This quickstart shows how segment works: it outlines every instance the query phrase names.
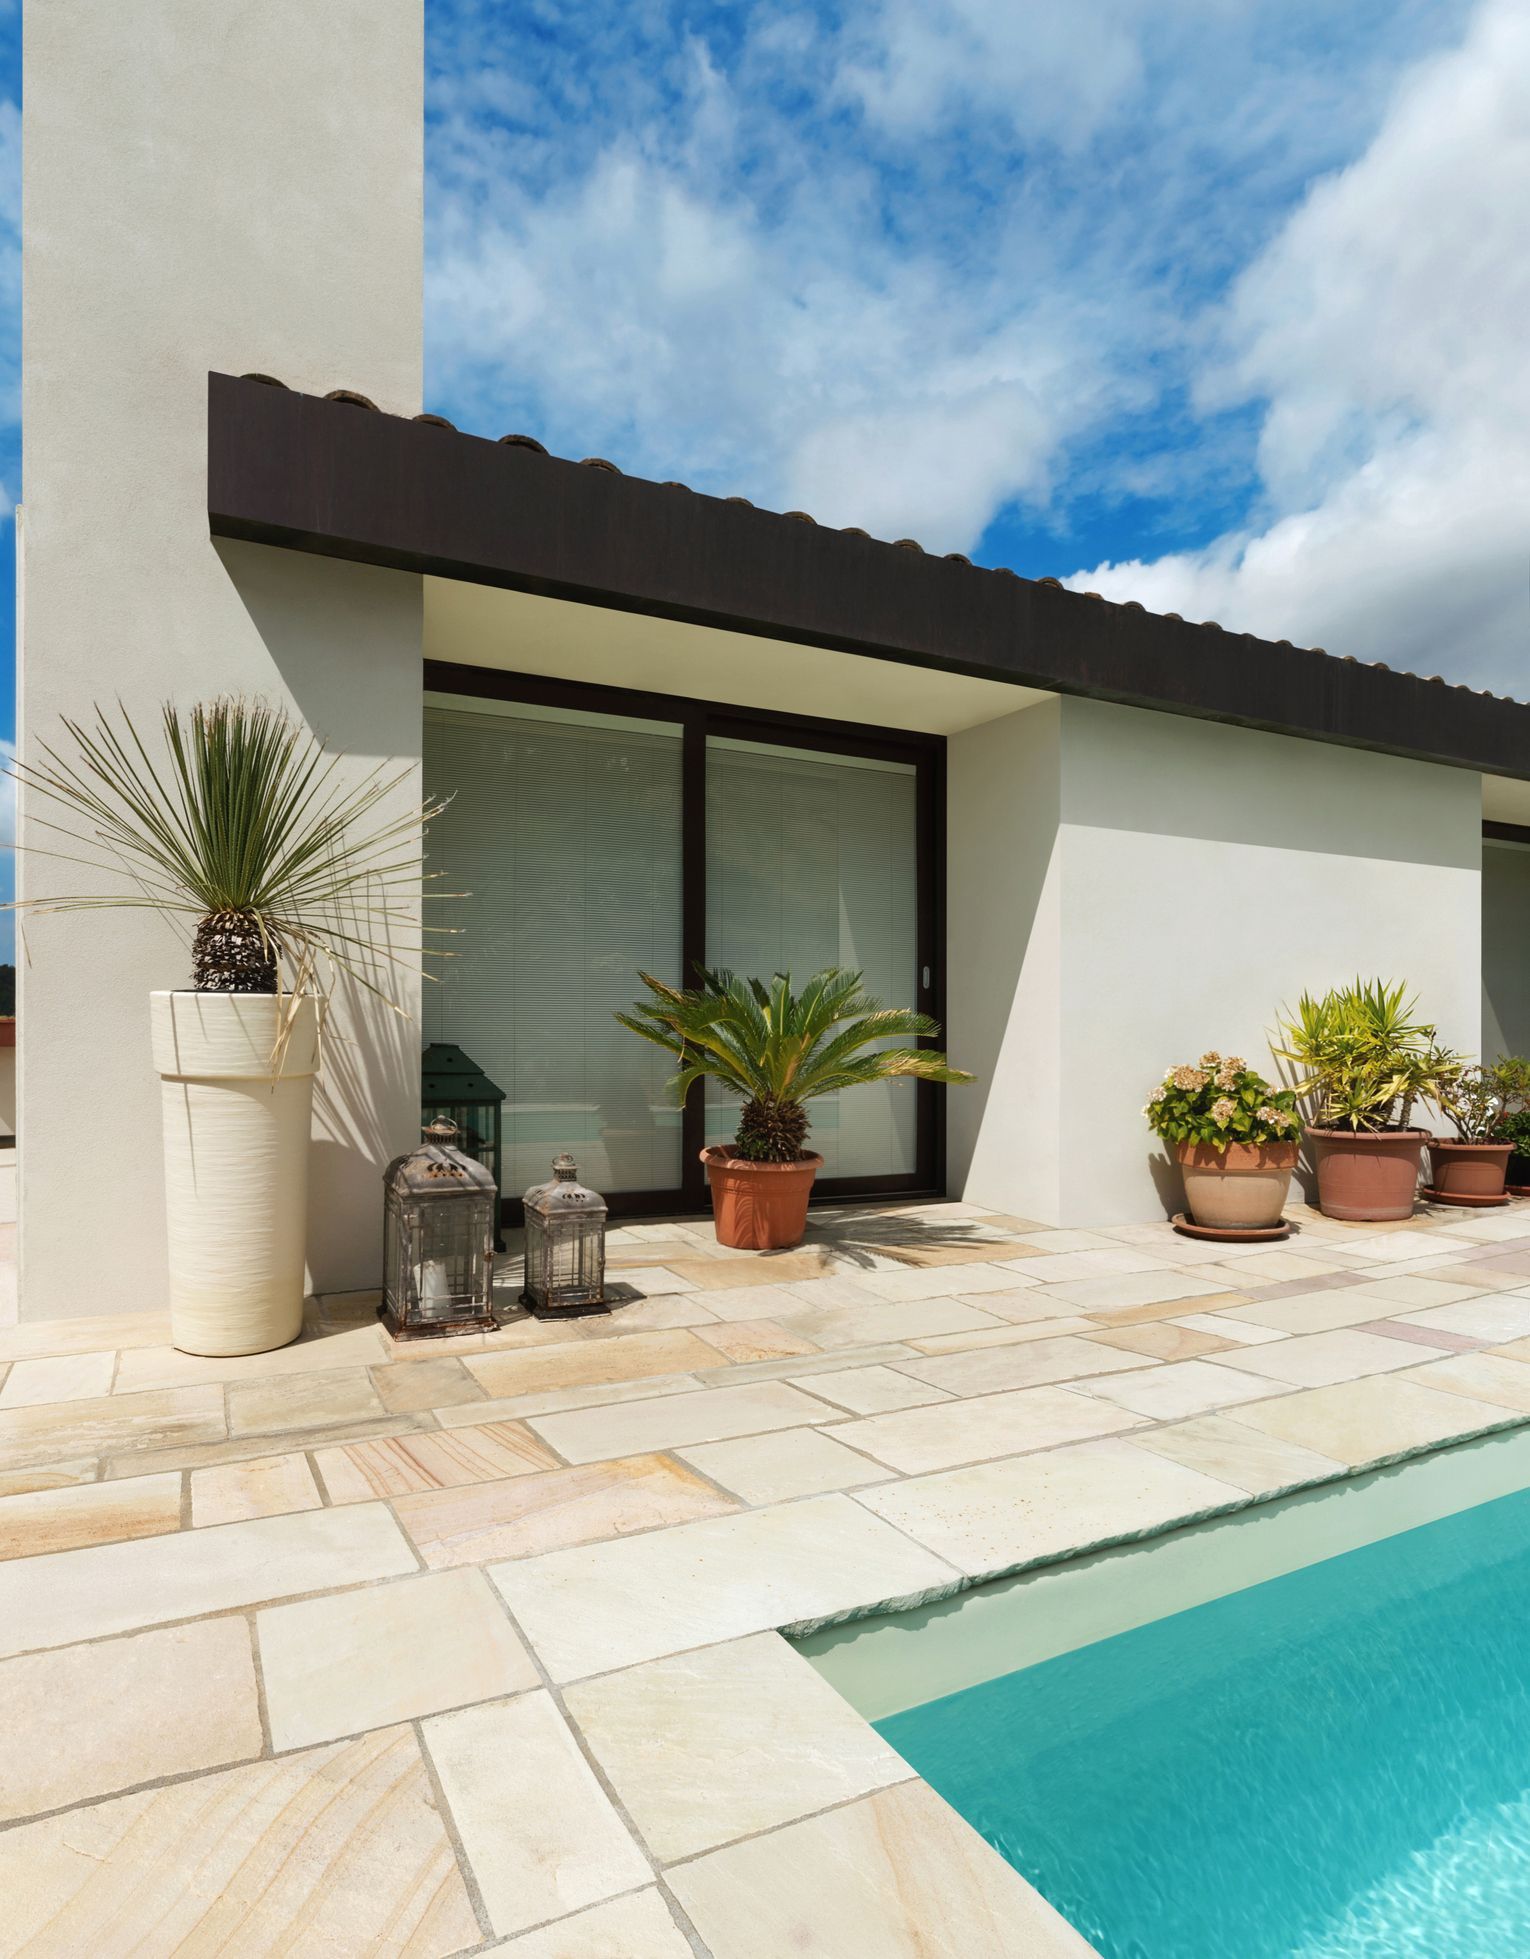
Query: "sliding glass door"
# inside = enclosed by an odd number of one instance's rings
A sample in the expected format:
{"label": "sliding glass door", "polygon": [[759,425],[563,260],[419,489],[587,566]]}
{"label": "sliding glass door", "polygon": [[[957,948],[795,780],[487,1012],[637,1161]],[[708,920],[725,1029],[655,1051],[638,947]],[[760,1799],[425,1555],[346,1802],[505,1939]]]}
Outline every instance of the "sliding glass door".
{"label": "sliding glass door", "polygon": [[[456,1045],[504,1090],[504,1190],[507,1199],[547,1177],[553,1155],[566,1148],[618,1213],[704,1207],[700,1147],[731,1137],[738,1108],[726,1095],[694,1093],[683,1113],[665,1095],[669,1058],[620,1027],[612,1015],[639,998],[642,971],[676,983],[702,963],[764,978],[788,970],[799,983],[828,965],[860,969],[877,1000],[938,1013],[936,856],[941,746],[934,740],[745,713],[688,701],[434,664],[427,666],[424,749],[427,794],[452,800],[430,829],[427,868],[446,897],[431,903],[431,920],[457,927],[425,997],[424,1040]],[[821,1195],[934,1189],[939,1176],[938,1088],[908,1081],[867,1087],[813,1104],[811,1144],[825,1157]]]}
{"label": "sliding glass door", "polygon": [[681,729],[676,725],[572,710],[427,694],[424,749],[427,795],[452,799],[429,833],[427,868],[443,898],[430,900],[429,919],[455,928],[424,999],[424,1040],[459,1046],[506,1094],[503,1112],[503,1188],[508,1196],[547,1179],[553,1156],[568,1148],[589,1184],[609,1193],[672,1191],[682,1182],[681,1114],[665,1101],[666,1055],[623,1030],[612,1015],[633,1002],[638,969],[675,982],[681,974]]}
{"label": "sliding glass door", "polygon": [[[862,971],[870,995],[889,1007],[916,1005],[917,943],[917,765],[715,736],[707,741],[707,962],[762,979],[787,971],[798,984],[831,965]],[[901,1177],[917,1171],[916,1083],[909,1080],[865,1086],[812,1103],[810,1145],[824,1157],[823,1177]],[[708,1084],[705,1133],[709,1143],[732,1140],[738,1101]]]}

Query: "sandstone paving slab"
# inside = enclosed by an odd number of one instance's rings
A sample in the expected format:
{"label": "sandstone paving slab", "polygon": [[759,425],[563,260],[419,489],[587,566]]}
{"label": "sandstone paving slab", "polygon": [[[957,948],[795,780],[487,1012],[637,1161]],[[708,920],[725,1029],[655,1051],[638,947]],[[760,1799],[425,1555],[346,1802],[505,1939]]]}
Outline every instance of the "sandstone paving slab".
{"label": "sandstone paving slab", "polygon": [[[432,1424],[428,1415],[381,1415],[358,1421],[326,1423],[272,1434],[262,1431],[220,1441],[183,1443],[108,1457],[102,1471],[104,1476],[136,1475],[169,1468],[195,1470],[208,1466],[237,1463],[270,1457],[274,1453],[304,1452],[355,1441],[390,1437],[423,1430]],[[217,1389],[193,1391],[220,1393]]]}
{"label": "sandstone paving slab", "polygon": [[[203,1527],[321,1507],[322,1499],[305,1454],[287,1453],[194,1470],[190,1477],[192,1526]],[[102,1489],[127,1488],[127,1483],[107,1483]],[[179,1478],[173,1475],[165,1480],[178,1484]]]}
{"label": "sandstone paving slab", "polygon": [[1466,1335],[1496,1343],[1505,1343],[1530,1336],[1530,1296],[1502,1294],[1470,1298],[1439,1306],[1396,1312],[1390,1315],[1427,1330],[1438,1330]]}
{"label": "sandstone paving slab", "polygon": [[1086,1312],[1163,1303],[1209,1295],[1226,1289],[1225,1283],[1216,1279],[1169,1269],[1131,1274],[1118,1274],[1085,1279],[1066,1280],[1048,1287],[1052,1296],[1069,1302]]}
{"label": "sandstone paving slab", "polygon": [[333,1331],[309,1330],[289,1345],[260,1354],[228,1357],[200,1356],[182,1352],[169,1345],[126,1351],[120,1358],[116,1384],[118,1393],[209,1383],[241,1383],[297,1374],[334,1372],[351,1367],[360,1367],[386,1359],[388,1344],[375,1320],[370,1324]]}
{"label": "sandstone paving slab", "polygon": [[1158,1421],[1178,1420],[1245,1401],[1269,1398],[1269,1380],[1240,1370],[1236,1361],[1220,1356],[1212,1360],[1195,1359],[1163,1364],[1138,1372],[1095,1378],[1080,1384],[1080,1391]]}
{"label": "sandstone paving slab", "polygon": [[996,1346],[1007,1346],[1079,1332],[1096,1333],[1096,1323],[1084,1315],[1065,1315],[1059,1317],[985,1327],[976,1331],[941,1335],[910,1340],[908,1344],[916,1353],[925,1354],[964,1352]]}
{"label": "sandstone paving slab", "polygon": [[343,1504],[499,1480],[556,1466],[557,1458],[523,1423],[505,1420],[448,1431],[420,1431],[352,1443],[315,1452],[315,1463],[332,1503]]}
{"label": "sandstone paving slab", "polygon": [[945,1595],[960,1584],[951,1566],[871,1514],[849,1495],[831,1495],[490,1567],[489,1574],[510,1606],[520,1627],[554,1680],[569,1681],[698,1646],[782,1626],[832,1620],[881,1603],[914,1603]]}
{"label": "sandstone paving slab", "polygon": [[21,1559],[0,1566],[0,1654],[61,1645],[209,1613],[239,1609],[264,1600],[364,1582],[419,1569],[397,1523],[382,1504],[318,1510]]}
{"label": "sandstone paving slab", "polygon": [[816,1954],[831,1959],[1053,1959],[1090,1959],[1092,1949],[1049,1904],[926,1784],[912,1781],[674,1866],[666,1878],[715,1959],[783,1959],[786,1954]]}
{"label": "sandstone paving slab", "polygon": [[692,1300],[705,1303],[710,1318],[716,1322],[739,1320],[775,1319],[784,1313],[798,1311],[806,1304],[869,1303],[877,1297],[865,1288],[853,1287],[854,1299],[829,1298],[826,1294],[845,1288],[846,1282],[833,1279],[813,1279],[796,1285],[758,1284],[715,1289],[703,1289],[687,1297]]}
{"label": "sandstone paving slab", "polygon": [[372,1370],[372,1384],[384,1406],[390,1413],[408,1413],[482,1401],[487,1398],[481,1385],[471,1376],[457,1357],[412,1360],[407,1366],[379,1365]]}
{"label": "sandstone paving slab", "polygon": [[505,1558],[522,1557],[731,1513],[740,1506],[705,1479],[666,1455],[652,1453],[397,1499],[393,1510],[429,1567],[439,1569]]}
{"label": "sandstone paving slab", "polygon": [[692,1378],[705,1387],[740,1385],[751,1381],[791,1380],[805,1386],[810,1385],[806,1377],[818,1374],[833,1375],[851,1366],[874,1365],[914,1357],[916,1348],[902,1342],[887,1342],[851,1349],[836,1349],[769,1361],[741,1362],[700,1371]]}
{"label": "sandstone paving slab", "polygon": [[765,1633],[625,1669],[568,1689],[564,1704],[644,1841],[661,1862],[672,1862],[909,1778],[913,1770],[798,1653],[776,1633]]}
{"label": "sandstone paving slab", "polygon": [[1234,1416],[1202,1415],[1185,1421],[1142,1430],[1131,1438],[1137,1446],[1158,1453],[1260,1499],[1344,1474],[1346,1466],[1335,1459],[1254,1428]]}
{"label": "sandstone paving slab", "polygon": [[1480,1289],[1459,1283],[1450,1274],[1454,1268],[1442,1267],[1438,1276],[1390,1273],[1380,1277],[1361,1277],[1352,1287],[1356,1294],[1385,1302],[1389,1310],[1395,1312],[1403,1307],[1424,1308],[1448,1304],[1475,1295]]}
{"label": "sandstone paving slab", "polygon": [[550,1695],[542,1691],[434,1717],[423,1725],[425,1741],[495,1933],[520,1931],[640,1886],[652,1879],[651,1867],[597,1781]]}
{"label": "sandstone paving slab", "polygon": [[717,1352],[688,1328],[635,1333],[607,1340],[574,1341],[525,1351],[483,1354],[464,1363],[489,1396],[497,1398],[552,1389],[632,1381],[647,1376],[680,1373],[717,1364]]}
{"label": "sandstone paving slab", "polygon": [[594,1407],[693,1391],[702,1383],[692,1374],[671,1374],[607,1384],[594,1384],[494,1398],[482,1403],[449,1407],[436,1411],[437,1425],[446,1429],[562,1411],[571,1408]]}
{"label": "sandstone paving slab", "polygon": [[1013,1346],[897,1363],[897,1371],[958,1394],[979,1394],[1007,1389],[1034,1386],[1110,1372],[1140,1369],[1141,1358],[1084,1337],[1063,1336]]}
{"label": "sandstone paving slab", "polygon": [[567,1412],[532,1418],[529,1426],[570,1463],[581,1463],[833,1420],[840,1414],[810,1393],[783,1382],[766,1381],[734,1387],[717,1387],[697,1396],[685,1395]]}
{"label": "sandstone paving slab", "polygon": [[866,1305],[874,1302],[880,1296],[862,1281],[845,1274],[835,1275],[786,1284],[784,1290],[801,1304],[814,1306]]}
{"label": "sandstone paving slab", "polygon": [[0,1393],[0,1410],[101,1397],[109,1393],[118,1358],[113,1352],[18,1360],[8,1367]]}
{"label": "sandstone paving slab", "polygon": [[1231,1310],[1209,1312],[1203,1309],[1194,1314],[1177,1314],[1167,1324],[1182,1328],[1212,1333],[1237,1345],[1260,1345],[1288,1337],[1279,1330],[1239,1320]]}
{"label": "sandstone paving slab", "polygon": [[1044,1386],[944,1402],[930,1406],[874,1416],[836,1428],[834,1436],[904,1474],[919,1474],[1117,1432],[1140,1425],[1142,1417],[1066,1389]]}
{"label": "sandstone paving slab", "polygon": [[1519,1424],[1522,1418],[1517,1411],[1390,1373],[1309,1390],[1240,1408],[1238,1421],[1333,1458],[1353,1470],[1378,1465],[1472,1435]]}
{"label": "sandstone paving slab", "polygon": [[[1201,1364],[1216,1369],[1232,1368],[1296,1386],[1325,1386],[1417,1364],[1426,1351],[1415,1343],[1352,1329],[1337,1329],[1326,1332],[1291,1337],[1279,1343],[1244,1351],[1235,1357],[1215,1356]],[[1447,1350],[1437,1349],[1436,1358]]]}
{"label": "sandstone paving slab", "polygon": [[0,1498],[91,1483],[97,1479],[99,1465],[94,1457],[76,1457],[72,1459],[50,1461],[28,1467],[0,1470]]}
{"label": "sandstone paving slab", "polygon": [[800,1429],[715,1442],[679,1452],[681,1459],[752,1506],[850,1488],[885,1479],[889,1471],[880,1463],[868,1459],[821,1429]]}
{"label": "sandstone paving slab", "polygon": [[1013,1274],[998,1264],[969,1262],[957,1265],[896,1270],[891,1272],[869,1272],[857,1278],[857,1283],[884,1300],[910,1302],[950,1296],[959,1291],[964,1295],[980,1295],[987,1290],[1004,1291],[1014,1288]]}
{"label": "sandstone paving slab", "polygon": [[657,1887],[649,1887],[586,1909],[485,1949],[481,1959],[591,1959],[695,1959],[695,1949],[680,1930]]}
{"label": "sandstone paving slab", "polygon": [[1356,1326],[1356,1331],[1373,1333],[1398,1340],[1449,1352],[1473,1352],[1491,1343],[1481,1338],[1437,1329],[1421,1327],[1411,1322],[1394,1319],[1373,1319]]}
{"label": "sandstone paving slab", "polygon": [[818,1351],[816,1344],[801,1332],[769,1319],[718,1322],[699,1330],[699,1336],[728,1361],[742,1364],[803,1356]]}
{"label": "sandstone paving slab", "polygon": [[541,1679],[488,1583],[477,1570],[451,1570],[401,1578],[388,1583],[267,1607],[255,1616],[273,1748],[279,1752],[537,1688]]}
{"label": "sandstone paving slab", "polygon": [[979,1578],[1154,1533],[1180,1523],[1245,1504],[1247,1493],[1135,1447],[1128,1437],[1105,1437],[1029,1455],[960,1468],[867,1489],[851,1498],[971,1577]]}
{"label": "sandstone paving slab", "polygon": [[1505,1353],[1480,1351],[1431,1362],[1407,1371],[1401,1378],[1432,1387],[1466,1395],[1488,1403],[1530,1414],[1530,1346],[1526,1357],[1514,1358]]}
{"label": "sandstone paving slab", "polygon": [[1003,1323],[979,1305],[943,1296],[905,1300],[889,1299],[863,1305],[799,1308],[781,1315],[781,1323],[824,1349],[842,1349],[978,1330],[998,1330]]}
{"label": "sandstone paving slab", "polygon": [[1156,1320],[1151,1322],[1098,1329],[1091,1336],[1101,1343],[1163,1361],[1175,1361],[1197,1358],[1213,1352],[1226,1351],[1235,1344],[1223,1334],[1194,1329],[1171,1321]]}
{"label": "sandstone paving slab", "polygon": [[401,1959],[434,1959],[479,1944],[482,1936],[412,1731],[380,1731],[352,1741],[126,1795],[0,1833],[0,1893],[6,1901],[4,1934],[9,1951],[74,1959],[76,1955],[153,1954],[389,1954]]}
{"label": "sandstone paving slab", "polygon": [[223,1439],[225,1432],[223,1393],[211,1385],[99,1398],[0,1411],[0,1470],[21,1468],[80,1455],[110,1456]]}
{"label": "sandstone paving slab", "polygon": [[0,1560],[22,1559],[99,1543],[160,1535],[181,1528],[181,1478],[176,1474],[162,1474],[107,1483],[82,1484],[0,1498]]}
{"label": "sandstone paving slab", "polygon": [[111,1351],[166,1344],[170,1338],[168,1313],[125,1313],[121,1314],[78,1317],[0,1327],[0,1363],[38,1357]]}
{"label": "sandstone paving slab", "polygon": [[364,1366],[263,1377],[231,1386],[227,1391],[230,1436],[272,1435],[330,1424],[382,1417],[387,1413],[373,1388],[368,1370]]}
{"label": "sandstone paving slab", "polygon": [[155,1779],[232,1764],[261,1755],[264,1745],[248,1624],[240,1617],[148,1631],[91,1645],[74,1645],[0,1661],[0,1722],[6,1765],[0,1780],[0,1821],[8,1821],[107,1795]]}
{"label": "sandstone paving slab", "polygon": [[1231,1308],[1219,1316],[1231,1322],[1294,1335],[1304,1335],[1357,1326],[1402,1310],[1401,1306],[1391,1304],[1357,1287],[1304,1293],[1286,1297],[1259,1299],[1244,1307]]}
{"label": "sandstone paving slab", "polygon": [[854,1414],[867,1415],[894,1411],[950,1399],[949,1392],[911,1379],[883,1363],[843,1367],[831,1373],[815,1373],[809,1376],[792,1375],[793,1380],[802,1379],[814,1394]]}

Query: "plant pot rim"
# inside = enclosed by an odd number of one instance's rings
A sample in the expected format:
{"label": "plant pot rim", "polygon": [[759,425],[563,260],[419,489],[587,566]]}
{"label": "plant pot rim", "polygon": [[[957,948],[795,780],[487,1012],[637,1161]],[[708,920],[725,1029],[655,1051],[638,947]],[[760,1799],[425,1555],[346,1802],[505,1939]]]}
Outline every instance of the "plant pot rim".
{"label": "plant pot rim", "polygon": [[1217,1158],[1229,1158],[1235,1151],[1261,1155],[1289,1152],[1294,1163],[1300,1151],[1300,1138],[1287,1138],[1256,1142],[1240,1138],[1232,1138],[1222,1145],[1183,1139],[1173,1145],[1177,1159],[1183,1163],[1195,1154],[1204,1151]]}
{"label": "plant pot rim", "polygon": [[794,1161],[785,1163],[754,1160],[733,1154],[729,1145],[713,1145],[704,1147],[699,1153],[700,1160],[709,1167],[720,1167],[749,1173],[772,1174],[794,1174],[810,1169],[815,1171],[823,1166],[824,1158],[815,1152],[805,1152]]}
{"label": "plant pot rim", "polygon": [[1330,1128],[1322,1125],[1308,1124],[1304,1135],[1325,1140],[1334,1139],[1367,1143],[1388,1142],[1427,1142],[1436,1140],[1430,1132],[1420,1128],[1387,1128],[1371,1130],[1359,1130],[1347,1128]]}
{"label": "plant pot rim", "polygon": [[1515,1146],[1512,1141],[1497,1141],[1482,1139],[1465,1139],[1450,1137],[1431,1136],[1429,1145],[1430,1149],[1446,1149],[1459,1152],[1514,1154]]}

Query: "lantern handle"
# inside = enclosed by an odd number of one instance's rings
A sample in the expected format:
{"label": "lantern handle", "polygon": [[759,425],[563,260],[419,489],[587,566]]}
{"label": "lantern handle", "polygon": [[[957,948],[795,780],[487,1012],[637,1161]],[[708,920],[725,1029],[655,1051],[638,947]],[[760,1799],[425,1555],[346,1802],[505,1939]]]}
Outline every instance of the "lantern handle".
{"label": "lantern handle", "polygon": [[429,1124],[423,1127],[422,1136],[426,1141],[450,1148],[460,1133],[457,1125],[444,1115],[439,1115]]}
{"label": "lantern handle", "polygon": [[577,1182],[577,1165],[570,1152],[564,1151],[559,1154],[552,1166],[555,1180],[562,1182]]}

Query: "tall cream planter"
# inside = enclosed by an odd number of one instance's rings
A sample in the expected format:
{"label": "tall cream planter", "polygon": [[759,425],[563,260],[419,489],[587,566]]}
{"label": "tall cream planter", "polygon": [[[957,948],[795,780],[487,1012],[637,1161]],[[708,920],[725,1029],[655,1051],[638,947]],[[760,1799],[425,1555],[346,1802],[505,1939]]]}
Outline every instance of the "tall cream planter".
{"label": "tall cream planter", "polygon": [[223,1356],[263,1352],[288,1343],[301,1331],[305,1270],[307,1168],[313,1083],[318,1061],[318,1002],[302,998],[281,1054],[274,1059],[281,1014],[293,1006],[274,995],[168,991],[150,995],[154,1062],[161,1077],[172,1336],[175,1347],[194,1354]]}

